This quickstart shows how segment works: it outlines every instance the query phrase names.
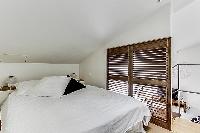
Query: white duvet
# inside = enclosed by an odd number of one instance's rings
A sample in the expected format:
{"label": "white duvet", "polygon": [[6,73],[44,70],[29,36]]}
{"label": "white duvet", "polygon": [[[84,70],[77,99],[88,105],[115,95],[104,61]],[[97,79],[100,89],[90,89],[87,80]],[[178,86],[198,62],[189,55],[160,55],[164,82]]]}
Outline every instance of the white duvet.
{"label": "white duvet", "polygon": [[125,133],[129,129],[135,125],[143,120],[145,116],[150,116],[150,113],[146,105],[130,97],[125,96],[111,92],[106,90],[91,86],[88,86],[84,89],[80,90],[68,95],[61,98],[42,97],[20,96],[13,94],[10,95],[3,107],[2,115],[3,127],[3,133]]}

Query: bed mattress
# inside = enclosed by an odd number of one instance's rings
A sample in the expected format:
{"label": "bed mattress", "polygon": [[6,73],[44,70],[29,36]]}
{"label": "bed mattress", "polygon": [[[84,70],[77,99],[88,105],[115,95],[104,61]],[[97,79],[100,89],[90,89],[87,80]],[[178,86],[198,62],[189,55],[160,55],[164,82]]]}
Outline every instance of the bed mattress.
{"label": "bed mattress", "polygon": [[16,93],[11,94],[3,106],[2,116],[3,124],[3,133],[124,133],[132,127],[138,123],[144,120],[144,118],[150,117],[150,111],[146,105],[130,97],[129,97],[92,86],[87,86],[86,88],[62,97],[63,98],[44,97],[22,96],[18,96],[14,94]]}

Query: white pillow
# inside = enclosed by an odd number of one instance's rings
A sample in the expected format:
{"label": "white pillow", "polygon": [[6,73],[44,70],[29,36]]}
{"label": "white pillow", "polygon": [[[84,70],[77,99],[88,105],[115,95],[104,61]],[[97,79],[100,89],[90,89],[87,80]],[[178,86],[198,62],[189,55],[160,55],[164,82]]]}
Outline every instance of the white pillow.
{"label": "white pillow", "polygon": [[35,86],[39,81],[40,80],[29,80],[31,81],[26,81],[20,82],[16,84],[16,95],[26,95],[27,91],[33,89]]}
{"label": "white pillow", "polygon": [[29,94],[27,95],[38,96],[46,96],[57,97],[61,97],[63,95],[66,88],[70,80],[70,78],[66,76],[53,76],[49,77],[45,77],[41,79],[35,87],[27,92]]}

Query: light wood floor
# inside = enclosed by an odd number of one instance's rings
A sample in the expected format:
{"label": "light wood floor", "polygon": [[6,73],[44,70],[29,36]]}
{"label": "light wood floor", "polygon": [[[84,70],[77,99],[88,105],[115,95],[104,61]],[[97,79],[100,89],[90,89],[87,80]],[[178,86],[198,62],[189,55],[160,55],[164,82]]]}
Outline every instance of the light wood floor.
{"label": "light wood floor", "polygon": [[178,118],[175,118],[177,119],[172,122],[173,123],[172,126],[172,131],[168,131],[168,130],[162,128],[150,123],[149,127],[150,127],[148,131],[146,132],[149,133],[200,133],[200,124],[196,124],[191,122],[190,121]]}

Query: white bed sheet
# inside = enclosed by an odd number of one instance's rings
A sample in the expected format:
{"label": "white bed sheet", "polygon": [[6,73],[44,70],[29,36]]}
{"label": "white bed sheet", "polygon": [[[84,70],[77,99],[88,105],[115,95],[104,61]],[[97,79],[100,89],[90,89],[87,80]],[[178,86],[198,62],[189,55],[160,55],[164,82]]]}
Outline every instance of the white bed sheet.
{"label": "white bed sheet", "polygon": [[3,107],[3,133],[124,133],[137,124],[143,120],[145,116],[150,116],[150,111],[146,105],[130,97],[125,96],[92,86],[87,86],[86,88],[75,92],[69,95],[65,96],[61,98],[39,97],[23,96],[18,96],[14,94],[10,95]]}

